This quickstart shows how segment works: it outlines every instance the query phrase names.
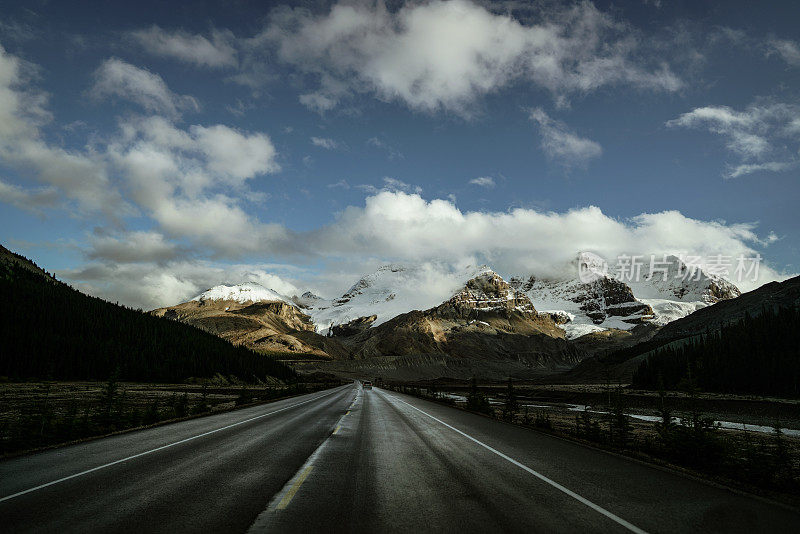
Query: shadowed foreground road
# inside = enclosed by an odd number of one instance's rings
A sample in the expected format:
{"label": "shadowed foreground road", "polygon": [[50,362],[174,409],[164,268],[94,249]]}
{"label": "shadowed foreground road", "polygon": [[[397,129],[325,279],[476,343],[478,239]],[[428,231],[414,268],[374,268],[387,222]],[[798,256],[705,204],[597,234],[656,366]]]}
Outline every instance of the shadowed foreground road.
{"label": "shadowed foreground road", "polygon": [[0,529],[6,532],[316,532],[333,531],[460,532],[783,532],[800,531],[800,515],[780,506],[553,437],[419,399],[379,389],[363,390],[356,384],[283,401],[131,433],[0,462]]}

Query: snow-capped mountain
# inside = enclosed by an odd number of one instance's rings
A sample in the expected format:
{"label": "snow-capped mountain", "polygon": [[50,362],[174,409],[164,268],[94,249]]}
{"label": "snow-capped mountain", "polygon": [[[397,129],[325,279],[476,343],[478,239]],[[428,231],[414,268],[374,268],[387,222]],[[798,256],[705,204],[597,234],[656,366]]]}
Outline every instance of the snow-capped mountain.
{"label": "snow-capped mountain", "polygon": [[661,326],[720,300],[739,296],[739,289],[723,279],[688,267],[676,257],[670,257],[653,277],[647,271],[634,282],[611,270],[603,259],[591,254],[581,254],[555,277],[525,276],[506,279],[487,266],[448,270],[439,264],[385,265],[362,277],[338,298],[328,300],[308,291],[290,297],[255,283],[215,286],[185,303],[151,311],[154,315],[188,323],[250,349],[283,358],[320,359],[332,362],[346,361],[348,366],[365,359],[381,358],[381,374],[394,372],[403,377],[475,376],[476,372],[502,379],[512,372],[522,376],[539,376],[572,368],[589,355],[630,346],[653,336],[662,329],[648,326],[626,333],[644,322]]}
{"label": "snow-capped mountain", "polygon": [[741,294],[738,288],[723,278],[705,273],[699,267],[689,267],[676,256],[667,256],[655,264],[651,274],[649,264],[633,275],[611,271],[602,259],[594,255],[582,253],[570,268],[573,276],[559,279],[541,279],[534,277],[512,279],[512,284],[527,295],[539,311],[550,313],[571,339],[588,333],[614,328],[627,330],[644,321],[662,325],[685,316],[716,301],[737,297]]}
{"label": "snow-capped mountain", "polygon": [[515,288],[495,272],[487,268],[483,268],[476,276],[468,280],[462,289],[441,306],[449,306],[461,313],[469,313],[474,310],[481,311],[514,310],[521,312],[536,313],[534,306],[526,295]]}
{"label": "snow-capped mountain", "polygon": [[487,267],[470,267],[455,272],[444,274],[440,270],[427,265],[406,266],[395,264],[389,264],[381,267],[374,272],[361,278],[346,292],[340,297],[330,302],[322,302],[312,306],[309,312],[317,327],[317,332],[326,332],[331,324],[337,325],[344,324],[363,317],[377,316],[372,326],[379,325],[401,314],[414,310],[426,310],[434,307],[449,299],[470,280],[481,274],[494,272]]}
{"label": "snow-capped mountain", "polygon": [[238,345],[243,345],[253,350],[272,355],[301,354],[330,359],[337,352],[327,350],[320,337],[316,336],[311,318],[299,307],[284,295],[255,283],[246,283],[238,285],[217,285],[186,302],[150,311],[154,316],[183,322],[205,330]]}
{"label": "snow-capped mountain", "polygon": [[302,295],[298,296],[293,296],[292,301],[300,307],[303,308],[309,308],[320,307],[324,306],[329,303],[328,301],[310,291],[305,291]]}
{"label": "snow-capped mountain", "polygon": [[663,325],[686,316],[702,308],[722,300],[726,300],[740,296],[741,292],[736,286],[719,276],[707,273],[697,266],[689,266],[678,257],[671,255],[661,259],[655,264],[652,275],[649,268],[638,278],[627,282],[638,298],[652,307],[655,314],[652,323]]}
{"label": "snow-capped mountain", "polygon": [[709,304],[739,296],[741,292],[736,286],[719,276],[708,274],[699,267],[695,266],[689,266],[676,256],[667,256],[654,264],[653,272],[648,268],[643,270],[638,278],[627,282],[639,298],[646,299],[659,299],[676,300],[684,302],[701,302]]}
{"label": "snow-capped mountain", "polygon": [[676,256],[667,256],[650,272],[649,266],[642,266],[638,278],[612,271],[601,257],[583,252],[557,279],[528,276],[511,278],[508,283],[488,266],[472,267],[443,273],[440,266],[388,264],[361,278],[340,297],[328,301],[308,291],[299,296],[288,297],[256,283],[216,286],[195,297],[192,301],[227,300],[239,303],[274,301],[291,304],[310,316],[318,333],[327,333],[331,326],[337,327],[334,332],[355,332],[380,325],[402,314],[415,310],[422,311],[442,307],[465,317],[473,310],[502,309],[545,314],[554,320],[570,339],[590,333],[610,329],[628,330],[644,322],[662,325],[685,316],[707,305],[740,295],[738,288],[724,279],[687,265]]}
{"label": "snow-capped mountain", "polygon": [[503,362],[501,376],[506,376],[510,365],[519,365],[530,373],[543,372],[557,368],[571,368],[579,360],[582,353],[566,341],[564,331],[556,326],[550,316],[537,313],[527,296],[516,290],[499,275],[487,268],[481,268],[447,299],[436,307],[405,312],[373,328],[353,320],[342,327],[333,326],[333,332],[344,345],[351,348],[354,359],[377,357],[418,357],[422,355],[448,355],[462,361]]}
{"label": "snow-capped mountain", "polygon": [[629,286],[609,276],[605,275],[589,282],[582,282],[578,279],[568,280],[552,280],[530,277],[524,281],[518,278],[512,279],[512,285],[525,294],[540,313],[548,313],[566,331],[568,338],[574,338],[591,332],[615,328],[626,330],[644,321],[652,319],[653,311],[649,305],[636,299]]}
{"label": "snow-capped mountain", "polygon": [[257,302],[284,302],[293,306],[297,306],[291,299],[273,290],[256,283],[245,283],[236,285],[221,285],[215,286],[194,297],[191,301],[232,301],[240,303]]}

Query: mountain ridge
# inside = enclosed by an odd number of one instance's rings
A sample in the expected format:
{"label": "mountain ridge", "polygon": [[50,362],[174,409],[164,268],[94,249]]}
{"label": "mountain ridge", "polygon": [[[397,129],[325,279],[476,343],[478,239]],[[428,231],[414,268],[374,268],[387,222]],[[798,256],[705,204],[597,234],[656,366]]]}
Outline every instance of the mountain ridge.
{"label": "mountain ridge", "polygon": [[279,362],[268,360],[243,347],[236,347],[218,337],[188,325],[160,319],[149,314],[86,295],[49,275],[30,260],[0,247],[0,303],[3,319],[0,323],[0,337],[3,341],[3,349],[0,353],[0,376],[15,380],[42,379],[107,380],[114,375],[123,380],[154,382],[180,382],[192,378],[210,378],[220,375],[246,381],[288,379],[296,378],[296,372]]}
{"label": "mountain ridge", "polygon": [[[570,267],[587,270],[590,276],[585,280],[565,276],[559,279],[513,277],[508,282],[488,266],[467,267],[447,273],[444,277],[422,265],[387,264],[360,278],[338,298],[324,299],[310,292],[290,297],[254,283],[216,286],[196,296],[189,302],[152,312],[179,319],[216,333],[235,343],[245,343],[253,349],[269,353],[284,352],[336,359],[408,354],[415,351],[461,353],[460,345],[476,347],[475,341],[465,342],[467,331],[472,336],[508,335],[542,333],[552,338],[581,339],[578,345],[587,356],[612,347],[621,348],[642,340],[642,334],[628,335],[635,326],[647,324],[662,326],[716,300],[739,292],[733,285],[689,268],[676,257],[669,257],[668,273],[685,273],[691,284],[682,279],[649,287],[649,296],[671,296],[673,300],[638,300],[631,286],[609,274],[603,259],[583,252]],[[256,303],[277,302],[296,308],[292,320],[281,317],[242,318],[241,306]],[[495,313],[488,322],[478,318],[481,312],[508,311],[502,319]],[[380,325],[390,323],[396,327],[402,324],[403,334],[391,334]],[[396,349],[378,338],[395,339]],[[650,301],[660,310],[668,310],[670,315],[656,313]],[[680,301],[687,296],[703,301]],[[633,287],[647,287],[648,280]],[[264,310],[281,311],[273,305]]]}
{"label": "mountain ridge", "polygon": [[[406,374],[413,373],[414,361],[458,362],[459,374],[467,373],[469,369],[487,369],[486,361],[494,374],[513,368],[518,377],[589,369],[595,355],[636,346],[652,346],[693,335],[756,312],[768,301],[775,306],[800,302],[800,279],[768,284],[752,292],[730,299],[736,287],[700,273],[694,282],[675,292],[675,283],[653,288],[650,296],[670,291],[675,299],[688,296],[718,301],[709,306],[706,302],[664,300],[687,311],[696,306],[702,309],[682,319],[660,323],[648,299],[637,299],[632,286],[598,270],[587,280],[544,279],[535,277],[506,279],[487,266],[469,267],[450,273],[444,288],[424,293],[441,280],[425,267],[388,264],[361,278],[338,299],[327,300],[309,292],[289,297],[255,283],[215,286],[180,304],[151,311],[150,315],[182,322],[263,354],[329,361],[334,372],[336,362],[392,359],[405,362]],[[0,247],[0,263],[22,269],[41,280],[58,281],[20,256]],[[582,336],[570,336],[569,327],[587,325],[592,329]],[[549,309],[541,304],[570,304],[566,309]],[[406,309],[417,302],[428,306],[421,309]],[[348,321],[326,323],[330,318],[342,318]],[[723,321],[719,310],[728,310]]]}
{"label": "mountain ridge", "polygon": [[564,376],[565,381],[590,381],[600,379],[603,375],[612,376],[617,380],[628,381],[643,360],[663,347],[678,347],[707,334],[719,332],[723,328],[741,321],[761,315],[765,310],[776,312],[782,309],[795,309],[800,307],[800,275],[781,282],[770,282],[756,289],[731,299],[725,299],[698,310],[686,316],[647,332],[642,332],[636,338],[636,342],[618,351],[609,351],[605,354],[587,358]]}

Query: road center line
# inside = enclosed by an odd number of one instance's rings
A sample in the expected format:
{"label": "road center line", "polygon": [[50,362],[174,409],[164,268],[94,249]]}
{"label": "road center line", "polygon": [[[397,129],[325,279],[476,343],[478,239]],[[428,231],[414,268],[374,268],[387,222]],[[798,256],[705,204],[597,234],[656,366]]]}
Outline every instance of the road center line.
{"label": "road center line", "polygon": [[337,393],[336,391],[323,395],[276,410],[216,429],[146,451],[133,455],[108,463],[43,484],[0,498],[0,502],[6,501],[68,480],[72,479],[97,471],[143,456],[200,438],[206,436],[259,419],[302,405],[318,400]]}
{"label": "road center line", "polygon": [[311,454],[301,466],[295,474],[284,486],[280,491],[273,496],[264,511],[262,511],[248,529],[247,533],[258,533],[270,531],[270,526],[274,518],[274,514],[279,510],[284,510],[290,503],[297,492],[312,470],[317,459],[330,442],[330,438],[338,433],[345,419],[345,415],[342,415],[337,422],[331,435],[322,442]]}
{"label": "road center line", "polygon": [[302,472],[290,489],[284,496],[278,505],[277,504],[277,509],[285,509],[292,499],[313,468],[313,465],[308,465]]}
{"label": "road center line", "polygon": [[629,530],[630,531],[639,534],[647,534],[645,531],[596,504],[581,496],[558,483],[479,440],[428,413],[397,397],[387,393],[386,395],[408,406],[454,431],[502,458],[536,477],[594,510]]}

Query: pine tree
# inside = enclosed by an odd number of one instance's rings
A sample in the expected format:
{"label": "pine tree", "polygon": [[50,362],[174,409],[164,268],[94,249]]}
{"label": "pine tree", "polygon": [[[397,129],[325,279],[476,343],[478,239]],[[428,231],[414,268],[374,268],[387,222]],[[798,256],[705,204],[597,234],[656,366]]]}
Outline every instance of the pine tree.
{"label": "pine tree", "polygon": [[474,376],[471,381],[470,392],[467,397],[466,409],[491,415],[493,411],[488,400],[478,388],[476,379]]}
{"label": "pine tree", "polygon": [[612,443],[621,447],[625,447],[629,444],[632,427],[625,411],[626,405],[623,393],[621,387],[617,387],[612,398],[612,404],[610,426],[610,436]]}
{"label": "pine tree", "polygon": [[508,420],[513,420],[519,409],[519,405],[513,384],[512,379],[509,377],[507,384],[506,396],[503,413],[503,417]]}

